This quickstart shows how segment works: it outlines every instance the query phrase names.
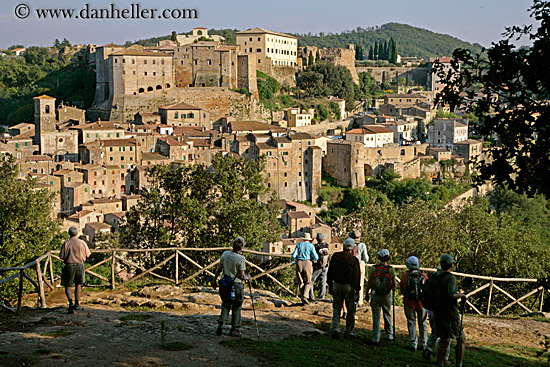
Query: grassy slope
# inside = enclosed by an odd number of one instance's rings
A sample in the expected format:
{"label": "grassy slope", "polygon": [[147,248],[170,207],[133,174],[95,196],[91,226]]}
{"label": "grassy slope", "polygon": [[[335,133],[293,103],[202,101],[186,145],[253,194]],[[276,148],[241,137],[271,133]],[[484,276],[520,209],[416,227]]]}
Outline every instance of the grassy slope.
{"label": "grassy slope", "polygon": [[[260,357],[269,365],[286,366],[376,366],[393,367],[414,366],[433,366],[435,361],[433,355],[430,363],[422,358],[420,351],[413,352],[406,349],[406,335],[400,335],[400,340],[394,345],[389,342],[382,341],[380,345],[376,347],[366,344],[370,336],[370,330],[359,330],[360,339],[354,340],[333,340],[327,335],[314,335],[288,338],[280,341],[257,341],[248,339],[224,341],[224,345],[231,348]],[[463,365],[486,367],[521,366],[523,367],[540,366],[544,364],[536,356],[536,349],[512,345],[488,346],[469,341]],[[454,342],[450,359],[454,366]]]}

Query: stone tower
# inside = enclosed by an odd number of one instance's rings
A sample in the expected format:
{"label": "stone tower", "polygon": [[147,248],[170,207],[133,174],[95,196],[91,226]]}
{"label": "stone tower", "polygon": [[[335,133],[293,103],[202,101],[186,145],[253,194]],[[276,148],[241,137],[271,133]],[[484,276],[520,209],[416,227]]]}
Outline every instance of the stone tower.
{"label": "stone tower", "polygon": [[40,144],[40,136],[44,133],[55,132],[56,130],[55,98],[46,95],[42,95],[34,98],[35,111],[34,115],[35,125],[35,144]]}

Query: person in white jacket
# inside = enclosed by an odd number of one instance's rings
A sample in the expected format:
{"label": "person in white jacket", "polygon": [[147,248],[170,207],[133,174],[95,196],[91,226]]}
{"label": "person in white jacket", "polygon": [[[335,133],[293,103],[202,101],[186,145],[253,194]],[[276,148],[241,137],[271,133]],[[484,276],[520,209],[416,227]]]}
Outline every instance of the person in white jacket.
{"label": "person in white jacket", "polygon": [[361,232],[357,230],[355,230],[349,233],[349,237],[355,240],[356,246],[354,250],[354,255],[358,258],[360,265],[360,289],[359,293],[358,306],[362,306],[364,303],[364,288],[366,269],[366,264],[368,263],[369,257],[365,243],[360,242]]}

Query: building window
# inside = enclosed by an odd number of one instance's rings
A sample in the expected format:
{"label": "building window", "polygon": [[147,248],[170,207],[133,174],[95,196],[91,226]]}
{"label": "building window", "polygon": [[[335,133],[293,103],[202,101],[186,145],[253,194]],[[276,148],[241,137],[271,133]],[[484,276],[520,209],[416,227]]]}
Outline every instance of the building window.
{"label": "building window", "polygon": [[70,184],[71,180],[71,177],[68,177],[68,181]]}

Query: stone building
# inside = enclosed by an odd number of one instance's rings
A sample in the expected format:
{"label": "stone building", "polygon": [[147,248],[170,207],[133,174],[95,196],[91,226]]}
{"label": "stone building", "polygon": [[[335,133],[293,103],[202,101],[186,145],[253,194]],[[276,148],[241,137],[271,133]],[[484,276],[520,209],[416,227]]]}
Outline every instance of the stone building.
{"label": "stone building", "polygon": [[128,169],[141,162],[141,151],[135,138],[129,138],[127,139],[98,140],[82,145],[79,147],[82,165],[83,164],[116,165],[122,169]]}
{"label": "stone building", "polygon": [[285,111],[285,119],[288,123],[287,122],[287,127],[294,127],[311,126],[314,115],[314,113],[301,111],[300,108],[292,108]]}
{"label": "stone building", "polygon": [[385,145],[394,143],[394,132],[386,126],[372,125],[366,125],[359,128],[353,129],[346,132],[345,141],[359,142],[363,143],[365,147],[381,147]]}
{"label": "stone building", "polygon": [[133,49],[127,49],[110,54],[107,60],[108,78],[109,98],[112,102],[114,95],[136,95],[145,93],[160,92],[168,90],[174,86],[174,78],[172,56],[168,54],[157,52],[140,51]]}
{"label": "stone building", "polygon": [[210,128],[211,124],[210,118],[210,114],[201,108],[181,102],[175,104],[159,107],[159,113],[161,117],[161,123],[166,125],[182,127],[189,126]]}
{"label": "stone building", "polygon": [[109,55],[124,50],[124,46],[114,44],[114,42],[106,45],[100,46],[90,51],[91,67],[95,67],[96,77],[96,88],[94,100],[94,104],[99,104],[109,99],[111,93],[110,88],[111,90],[108,62]]}
{"label": "stone building", "polygon": [[299,47],[298,52],[298,57],[302,66],[308,65],[308,63],[310,52],[315,59],[319,55],[320,60],[329,62],[331,64],[344,66],[350,70],[353,79],[356,84],[359,84],[359,79],[357,71],[355,67],[355,49],[354,45],[348,45],[348,48],[320,48],[313,46]]}
{"label": "stone building", "polygon": [[78,132],[69,130],[59,131],[57,127],[57,121],[55,109],[55,105],[56,99],[46,95],[42,95],[33,98],[35,109],[34,117],[35,121],[35,128],[34,143],[39,146],[39,153],[43,155],[45,154],[53,156],[55,160],[63,160],[78,161]]}
{"label": "stone building", "polygon": [[191,35],[179,35],[179,33],[176,37],[176,42],[169,40],[162,40],[158,42],[158,46],[184,46],[189,44],[193,44],[195,41],[199,41],[200,38],[210,39],[217,42],[221,42],[225,40],[224,37],[217,35],[212,35],[208,33],[208,29],[203,27],[195,27],[192,31]]}
{"label": "stone building", "polygon": [[454,154],[454,147],[456,143],[467,140],[468,138],[468,120],[464,119],[434,119],[428,130],[428,139],[430,147],[439,148],[443,148],[450,151]]}
{"label": "stone building", "polygon": [[78,139],[80,144],[85,144],[97,140],[120,139],[124,139],[126,131],[121,125],[128,125],[118,122],[97,120],[95,123],[84,124],[72,127],[68,129],[77,131],[79,136]]}
{"label": "stone building", "polygon": [[247,157],[251,159],[262,155],[266,155],[266,165],[262,173],[266,179],[268,188],[277,193],[279,199],[316,202],[321,188],[321,171],[322,153],[321,149],[315,145],[315,137],[306,133],[297,133],[287,136],[272,136],[264,142],[253,136]]}
{"label": "stone building", "polygon": [[271,70],[270,66],[290,66],[294,67],[298,66],[297,46],[298,42],[296,37],[282,33],[259,28],[254,28],[242,31],[236,33],[236,42],[240,47],[242,55],[255,55],[257,62],[257,69],[265,73],[270,74],[269,70]]}
{"label": "stone building", "polygon": [[328,174],[335,179],[337,185],[355,188],[365,186],[365,177],[383,174],[387,169],[391,169],[395,171],[403,178],[415,178],[420,177],[420,163],[418,159],[419,154],[426,155],[428,144],[423,144],[408,146],[399,146],[396,144],[388,144],[382,147],[364,147],[364,143],[349,141],[336,140],[327,142],[327,153],[323,159],[323,170]]}

